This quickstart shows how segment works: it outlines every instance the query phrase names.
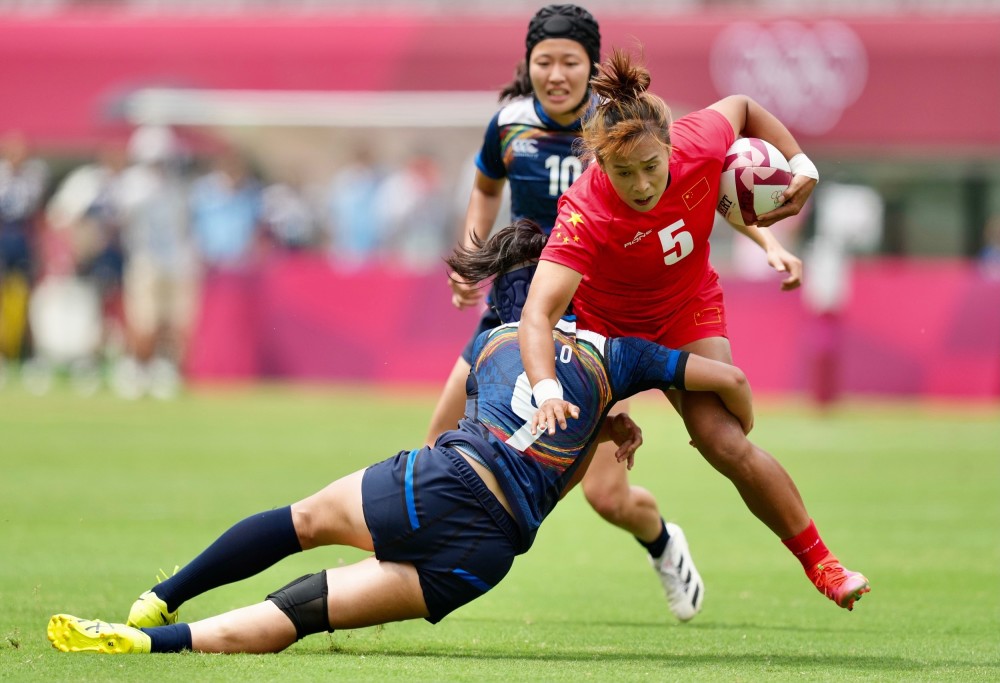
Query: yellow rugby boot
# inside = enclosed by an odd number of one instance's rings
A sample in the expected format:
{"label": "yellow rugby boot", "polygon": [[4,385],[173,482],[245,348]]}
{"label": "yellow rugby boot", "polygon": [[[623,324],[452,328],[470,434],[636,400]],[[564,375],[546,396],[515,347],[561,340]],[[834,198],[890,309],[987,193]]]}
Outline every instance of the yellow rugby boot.
{"label": "yellow rugby boot", "polygon": [[64,652],[92,652],[106,654],[144,654],[151,652],[151,638],[138,629],[124,625],[95,620],[88,620],[64,614],[52,616],[47,626],[47,635],[54,648]]}
{"label": "yellow rugby boot", "polygon": [[[177,623],[179,618],[179,609],[169,613],[167,605],[152,589],[141,594],[131,607],[125,625],[136,628],[145,628],[171,625]],[[159,583],[170,578],[164,570],[160,569],[156,577]],[[174,575],[180,568],[175,566]]]}

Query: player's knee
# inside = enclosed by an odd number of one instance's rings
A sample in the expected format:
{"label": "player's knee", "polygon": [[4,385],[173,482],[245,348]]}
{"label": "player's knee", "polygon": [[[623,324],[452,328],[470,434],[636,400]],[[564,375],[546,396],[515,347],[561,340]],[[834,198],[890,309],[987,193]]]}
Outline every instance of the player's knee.
{"label": "player's knee", "polygon": [[295,628],[297,640],[314,633],[331,631],[328,608],[328,588],[326,571],[303,576],[267,596],[289,619]]}
{"label": "player's knee", "polygon": [[583,488],[585,498],[594,510],[604,519],[614,524],[621,520],[625,516],[628,500],[628,488],[605,486],[603,482],[589,483],[584,479]]}
{"label": "player's knee", "polygon": [[753,456],[753,447],[743,434],[729,434],[714,430],[703,434],[695,433],[691,435],[695,446],[713,467],[729,478],[740,478],[743,472],[747,471]]}
{"label": "player's knee", "polygon": [[318,545],[317,536],[319,532],[319,526],[316,515],[310,503],[311,499],[307,499],[292,505],[291,510],[293,523],[299,543],[303,550],[311,549]]}

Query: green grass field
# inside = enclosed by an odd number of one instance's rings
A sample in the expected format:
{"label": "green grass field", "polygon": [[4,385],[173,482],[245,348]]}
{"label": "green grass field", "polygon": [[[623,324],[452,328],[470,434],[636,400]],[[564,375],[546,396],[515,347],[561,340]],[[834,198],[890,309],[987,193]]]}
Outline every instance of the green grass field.
{"label": "green grass field", "polygon": [[[230,524],[254,512],[294,502],[340,476],[420,442],[434,394],[291,388],[200,391],[175,402],[123,402],[104,394],[87,400],[66,392],[38,399],[8,385],[0,399],[0,680],[51,681],[230,680],[518,681],[987,681],[1000,679],[1000,412],[996,406],[850,403],[823,417],[800,402],[759,404],[754,440],[777,455],[795,479],[826,541],[849,567],[866,572],[874,588],[850,614],[821,597],[777,539],[747,512],[734,489],[688,446],[679,421],[660,397],[641,397],[632,409],[647,438],[631,479],[655,491],[668,517],[683,524],[707,586],[704,612],[685,626],[674,622],[639,545],[600,520],[574,491],[552,515],[534,545],[497,589],[434,626],[421,621],[306,638],[282,654],[261,656],[179,655],[120,657],[63,654],[52,649],[44,636],[47,618],[57,612],[122,621],[133,599],[152,584],[156,570],[187,562]],[[219,589],[185,604],[181,616],[189,621],[260,599],[295,576],[364,556],[350,549],[326,548],[292,557],[251,580]]]}

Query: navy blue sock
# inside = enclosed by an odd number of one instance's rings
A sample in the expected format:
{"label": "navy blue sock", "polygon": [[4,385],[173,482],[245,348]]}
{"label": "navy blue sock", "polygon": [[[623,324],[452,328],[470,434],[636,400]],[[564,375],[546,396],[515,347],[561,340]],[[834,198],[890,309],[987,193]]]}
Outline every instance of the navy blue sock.
{"label": "navy blue sock", "polygon": [[651,557],[655,559],[660,557],[664,552],[670,537],[667,531],[664,520],[661,517],[661,531],[658,537],[651,542],[647,543],[636,537],[636,540],[647,549]]}
{"label": "navy blue sock", "polygon": [[192,649],[192,637],[189,625],[184,622],[167,626],[146,628],[139,629],[151,638],[151,653],[159,653],[178,652]]}
{"label": "navy blue sock", "polygon": [[290,505],[282,508],[255,514],[235,524],[175,575],[151,588],[156,595],[166,603],[169,611],[174,611],[184,602],[211,589],[253,576],[286,557],[302,550],[293,524]]}

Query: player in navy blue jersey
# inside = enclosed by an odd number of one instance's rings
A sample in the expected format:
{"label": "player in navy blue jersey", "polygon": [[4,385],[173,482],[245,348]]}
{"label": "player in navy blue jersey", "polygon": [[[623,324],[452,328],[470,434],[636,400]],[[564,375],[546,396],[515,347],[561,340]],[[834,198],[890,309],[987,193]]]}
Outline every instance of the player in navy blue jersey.
{"label": "player in navy blue jersey", "polygon": [[[458,249],[471,250],[488,237],[500,209],[502,190],[509,179],[512,220],[532,219],[547,237],[553,226],[559,198],[583,171],[583,164],[576,153],[582,128],[581,121],[594,104],[589,82],[600,60],[600,32],[596,20],[584,9],[575,5],[548,5],[537,12],[530,21],[525,39],[526,57],[515,78],[501,93],[502,107],[489,123],[476,161],[477,171]],[[629,483],[626,471],[615,463],[610,443],[600,448],[582,488],[588,503],[607,521],[632,534],[646,551],[651,566],[663,586],[670,611],[683,622],[693,618],[700,609],[705,590],[681,526],[664,520],[656,499],[649,490]],[[465,383],[472,359],[472,344],[482,331],[519,318],[502,316],[503,296],[522,297],[534,272],[534,265],[507,274],[507,292],[490,289],[485,310],[476,329],[452,369],[431,418],[425,443],[432,445],[441,433],[454,428],[464,411]],[[449,276],[453,304],[460,309],[480,304],[486,289],[465,281],[453,269]],[[681,581],[678,563],[690,569],[690,581]],[[628,411],[624,403],[617,410]]]}
{"label": "player in navy blue jersey", "polygon": [[[642,441],[640,430],[625,413],[608,416],[614,402],[648,389],[714,391],[748,433],[753,423],[751,392],[743,372],[736,367],[634,338],[611,339],[576,329],[572,320],[562,320],[553,333],[553,349],[568,419],[542,425],[522,364],[516,323],[486,331],[477,339],[468,388],[468,412],[455,430],[445,432],[434,445],[407,451],[335,481],[321,491],[290,506],[253,515],[230,528],[186,567],[142,595],[134,604],[126,624],[87,620],[60,613],[50,618],[47,633],[55,648],[69,652],[89,651],[116,654],[194,650],[208,652],[276,652],[310,634],[417,618],[435,623],[455,609],[488,592],[507,574],[516,556],[530,549],[538,528],[563,495],[583,476],[600,440],[610,440],[617,445],[616,458],[629,463]],[[189,624],[178,622],[177,609],[185,601],[218,586],[244,579],[301,550],[335,543],[374,551],[373,558],[301,577],[256,604]]]}
{"label": "player in navy blue jersey", "polygon": [[[501,108],[488,123],[481,148],[475,159],[476,173],[463,226],[460,246],[471,247],[476,240],[486,240],[500,211],[504,188],[509,180],[512,219],[529,218],[539,224],[547,235],[555,221],[557,200],[582,171],[582,163],[573,150],[581,134],[581,119],[591,104],[589,80],[600,60],[600,35],[598,23],[586,10],[575,5],[548,5],[537,12],[530,21],[526,37],[526,59],[519,64],[514,79],[500,92]],[[431,445],[442,432],[454,428],[464,411],[465,383],[472,359],[472,345],[481,332],[506,322],[498,317],[491,294],[482,317],[450,373],[431,418],[426,442]],[[460,309],[480,305],[486,292],[481,287],[467,285],[452,272],[448,279],[454,305]]]}

